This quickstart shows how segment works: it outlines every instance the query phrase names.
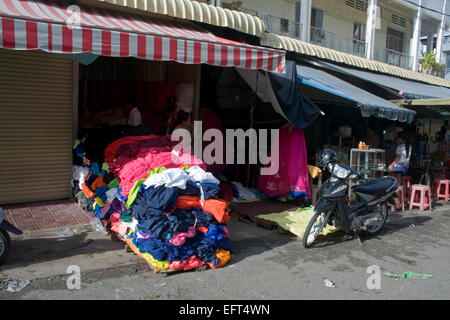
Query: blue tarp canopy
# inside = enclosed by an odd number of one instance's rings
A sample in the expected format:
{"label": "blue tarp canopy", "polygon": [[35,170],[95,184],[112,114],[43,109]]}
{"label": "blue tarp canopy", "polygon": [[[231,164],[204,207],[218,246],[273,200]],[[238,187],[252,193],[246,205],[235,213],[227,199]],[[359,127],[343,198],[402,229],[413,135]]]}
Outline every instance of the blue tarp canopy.
{"label": "blue tarp canopy", "polygon": [[354,102],[361,108],[362,116],[365,117],[373,116],[381,118],[385,118],[391,120],[405,122],[412,122],[415,115],[415,111],[400,107],[392,103],[353,85],[330,74],[324,71],[310,67],[297,65],[297,76],[299,81],[303,84],[332,94]]}

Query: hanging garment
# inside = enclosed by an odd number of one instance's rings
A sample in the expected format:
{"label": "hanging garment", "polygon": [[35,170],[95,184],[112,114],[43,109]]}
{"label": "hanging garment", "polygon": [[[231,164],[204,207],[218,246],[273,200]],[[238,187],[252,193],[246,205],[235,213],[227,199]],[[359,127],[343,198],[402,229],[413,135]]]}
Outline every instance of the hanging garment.
{"label": "hanging garment", "polygon": [[295,197],[299,197],[303,196],[307,199],[311,199],[311,191],[309,182],[306,145],[303,130],[292,126],[286,126],[280,129],[279,136],[279,167],[278,172],[273,175],[261,175],[260,179],[259,188],[267,196],[285,197],[289,193]]}

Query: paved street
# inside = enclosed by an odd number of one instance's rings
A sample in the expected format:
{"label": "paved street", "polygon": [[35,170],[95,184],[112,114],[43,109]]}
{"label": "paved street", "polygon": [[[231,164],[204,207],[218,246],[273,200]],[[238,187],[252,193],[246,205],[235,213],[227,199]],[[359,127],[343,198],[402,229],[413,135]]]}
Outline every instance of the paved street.
{"label": "paved street", "polygon": [[[81,226],[74,236],[58,239],[55,231],[42,232],[32,238],[16,239],[8,263],[0,268],[0,299],[231,299],[235,300],[244,299],[450,299],[450,235],[450,206],[439,202],[431,212],[411,211],[391,213],[387,225],[379,236],[364,239],[362,244],[339,233],[323,238],[319,245],[309,250],[304,249],[300,239],[279,230],[268,230],[240,221],[230,221],[229,226],[235,258],[223,268],[198,272],[186,272],[170,274],[154,274],[140,258],[124,250],[122,242],[113,241],[99,233],[91,231]],[[66,286],[66,267],[76,264],[81,268],[81,290],[68,290]],[[375,264],[381,268],[381,289],[369,290],[366,284],[369,275],[366,268]],[[408,278],[403,280],[397,280],[384,276],[385,272],[401,274],[408,271],[434,275],[431,279]],[[27,287],[19,292],[12,293],[5,290],[10,280],[24,279],[32,281]],[[78,244],[85,239],[95,240],[83,248],[77,248]],[[332,280],[336,287],[326,287],[324,279]]]}

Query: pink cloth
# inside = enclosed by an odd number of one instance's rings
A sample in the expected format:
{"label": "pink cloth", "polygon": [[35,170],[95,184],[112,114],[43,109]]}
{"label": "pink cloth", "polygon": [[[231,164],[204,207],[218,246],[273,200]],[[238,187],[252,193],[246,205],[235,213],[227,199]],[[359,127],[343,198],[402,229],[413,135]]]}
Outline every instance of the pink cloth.
{"label": "pink cloth", "polygon": [[196,232],[196,228],[194,227],[189,227],[187,231],[188,232],[176,232],[171,239],[168,240],[168,241],[176,246],[180,246],[184,244],[187,238],[192,238],[195,236]]}
{"label": "pink cloth", "polygon": [[223,237],[225,238],[229,238],[229,232],[226,226],[223,226]]}
{"label": "pink cloth", "polygon": [[128,229],[128,227],[122,223],[121,219],[120,218],[120,213],[116,212],[115,212],[111,214],[110,219],[111,227],[111,231],[112,231],[119,234],[126,234]]}
{"label": "pink cloth", "polygon": [[186,271],[192,269],[200,267],[204,265],[206,263],[199,259],[194,255],[185,260],[181,261],[175,261],[171,263],[170,262],[169,269],[170,269],[179,270],[177,269],[182,269]]}
{"label": "pink cloth", "polygon": [[279,169],[277,173],[273,175],[261,175],[259,184],[259,188],[265,195],[272,196],[286,196],[289,192],[295,197],[303,196],[307,199],[311,199],[311,191],[309,182],[306,143],[302,129],[290,126],[286,126],[280,129],[279,144]]}

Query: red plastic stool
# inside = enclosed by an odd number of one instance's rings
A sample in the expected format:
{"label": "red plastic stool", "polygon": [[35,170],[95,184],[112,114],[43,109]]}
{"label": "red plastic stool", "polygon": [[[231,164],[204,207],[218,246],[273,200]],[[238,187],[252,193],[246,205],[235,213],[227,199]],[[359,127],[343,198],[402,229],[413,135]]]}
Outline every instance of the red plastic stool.
{"label": "red plastic stool", "polygon": [[408,199],[410,195],[412,186],[412,177],[410,176],[403,176],[402,179],[402,185],[404,188],[405,193],[406,197],[406,199]]}
{"label": "red plastic stool", "polygon": [[[432,210],[431,199],[431,188],[427,185],[422,185],[414,184],[416,185],[412,185],[410,201],[409,207],[410,211],[414,206],[418,206],[422,212],[425,208],[429,208],[429,210]],[[428,193],[428,197],[427,198],[426,193]]]}
{"label": "red plastic stool", "polygon": [[[398,198],[397,198],[401,205],[403,212],[405,209],[405,197],[404,190],[403,186],[399,186],[396,191]],[[396,206],[394,205],[390,205],[392,211],[396,211]]]}
{"label": "red plastic stool", "polygon": [[447,202],[450,197],[450,180],[435,180],[434,184],[436,184],[437,188],[436,190],[435,188],[435,199],[438,200],[441,198],[444,198],[446,202]]}

